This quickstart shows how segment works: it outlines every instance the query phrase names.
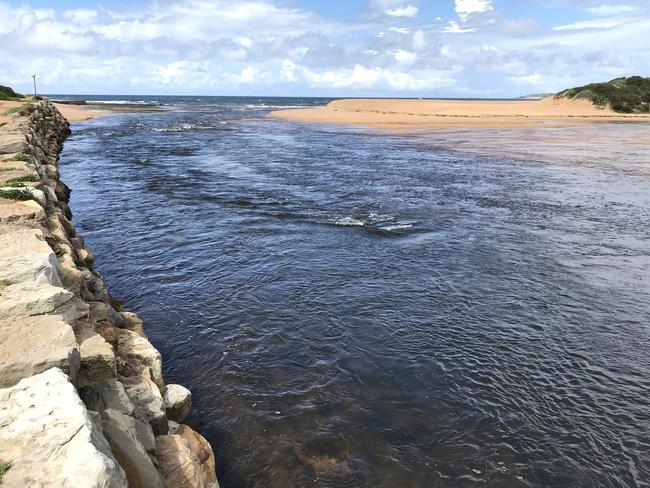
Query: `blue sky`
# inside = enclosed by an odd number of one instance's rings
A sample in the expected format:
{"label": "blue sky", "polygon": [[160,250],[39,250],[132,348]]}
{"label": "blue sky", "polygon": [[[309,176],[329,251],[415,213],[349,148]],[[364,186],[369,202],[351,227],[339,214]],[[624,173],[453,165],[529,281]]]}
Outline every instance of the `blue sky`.
{"label": "blue sky", "polygon": [[40,91],[47,93],[119,94],[298,95],[335,96],[472,97],[504,97],[554,91],[580,84],[636,74],[650,76],[650,0],[331,0],[166,0],[144,1],[109,0],[29,1],[0,1],[0,82],[29,93],[32,73],[37,73]]}

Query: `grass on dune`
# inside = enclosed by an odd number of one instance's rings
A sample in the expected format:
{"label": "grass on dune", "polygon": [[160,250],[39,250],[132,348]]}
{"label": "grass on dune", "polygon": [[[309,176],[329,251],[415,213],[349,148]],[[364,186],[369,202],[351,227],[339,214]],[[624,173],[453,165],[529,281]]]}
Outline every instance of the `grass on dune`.
{"label": "grass on dune", "polygon": [[565,90],[559,93],[560,96],[573,99],[586,99],[592,101],[595,105],[604,107],[609,106],[612,110],[622,113],[650,113],[650,78],[646,78],[638,76],[633,76],[626,78],[619,78],[603,83],[594,83]]}

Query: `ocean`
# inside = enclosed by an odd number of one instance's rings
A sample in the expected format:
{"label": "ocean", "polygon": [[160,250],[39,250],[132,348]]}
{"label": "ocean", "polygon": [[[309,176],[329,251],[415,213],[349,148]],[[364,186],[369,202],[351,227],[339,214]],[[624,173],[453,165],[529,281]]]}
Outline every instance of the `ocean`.
{"label": "ocean", "polygon": [[582,487],[650,487],[650,146],[607,143],[610,135],[648,130],[638,124],[500,131],[486,129],[407,133],[284,121],[266,117],[273,108],[324,105],[328,99],[236,97],[86,97],[80,98],[163,103],[166,112],[116,114],[73,125],[60,160],[62,179],[71,187],[75,226],[97,256],[96,265],[116,298],[144,318],[146,333],[164,357],[166,382],[187,385],[193,392],[194,413],[191,420],[214,446],[221,488],[352,487]]}

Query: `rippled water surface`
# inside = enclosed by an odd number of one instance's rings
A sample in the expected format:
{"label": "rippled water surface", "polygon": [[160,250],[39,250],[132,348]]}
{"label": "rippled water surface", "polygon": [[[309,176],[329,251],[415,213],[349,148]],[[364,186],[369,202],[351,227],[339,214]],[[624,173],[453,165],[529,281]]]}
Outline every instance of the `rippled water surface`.
{"label": "rippled water surface", "polygon": [[307,100],[172,99],[173,112],[116,115],[76,125],[62,155],[61,174],[71,188],[76,227],[98,256],[97,265],[115,296],[144,318],[149,337],[165,356],[166,381],[183,383],[193,390],[196,422],[215,448],[222,487],[648,487],[650,478],[650,152],[647,126],[636,125],[526,131],[463,131],[398,135],[366,129],[292,123],[265,117],[270,106],[321,103]]}

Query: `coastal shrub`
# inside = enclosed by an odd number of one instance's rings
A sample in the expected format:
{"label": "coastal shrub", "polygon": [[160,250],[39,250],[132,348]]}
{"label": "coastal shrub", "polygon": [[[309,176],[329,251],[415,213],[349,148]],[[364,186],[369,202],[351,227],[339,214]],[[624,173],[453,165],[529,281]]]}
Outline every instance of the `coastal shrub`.
{"label": "coastal shrub", "polygon": [[0,198],[3,198],[13,200],[25,201],[33,199],[31,192],[23,189],[16,188],[10,190],[4,189],[0,190]]}
{"label": "coastal shrub", "polygon": [[14,100],[21,99],[25,98],[24,95],[17,93],[11,88],[6,86],[0,85],[0,100]]}
{"label": "coastal shrub", "polygon": [[6,167],[4,168],[0,168],[0,172],[8,172],[16,170],[16,168],[10,167]]}
{"label": "coastal shrub", "polygon": [[20,161],[24,162],[29,161],[29,156],[23,153],[19,153],[8,160],[13,161]]}
{"label": "coastal shrub", "polygon": [[35,182],[40,181],[40,179],[38,175],[34,174],[27,174],[29,175],[25,175],[12,178],[8,180],[7,179],[7,183],[14,183],[31,182]]}
{"label": "coastal shrub", "polygon": [[25,186],[25,183],[17,181],[7,181],[3,186],[15,188],[20,188]]}
{"label": "coastal shrub", "polygon": [[[3,461],[0,460],[0,485],[2,482],[2,480],[4,476],[11,467],[12,466],[11,462],[7,462]],[[12,283],[7,280],[0,280],[0,286],[6,286],[7,286]],[[9,283],[6,285],[3,285],[3,281]]]}
{"label": "coastal shrub", "polygon": [[587,99],[598,106],[604,107],[609,106],[616,112],[625,113],[650,113],[650,78],[646,78],[639,76],[633,76],[625,78],[618,78],[605,83],[594,83],[579,87],[572,88],[559,93],[559,95],[572,99]]}

